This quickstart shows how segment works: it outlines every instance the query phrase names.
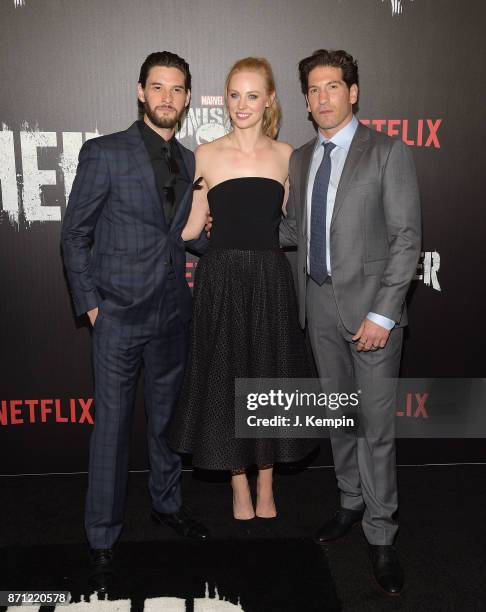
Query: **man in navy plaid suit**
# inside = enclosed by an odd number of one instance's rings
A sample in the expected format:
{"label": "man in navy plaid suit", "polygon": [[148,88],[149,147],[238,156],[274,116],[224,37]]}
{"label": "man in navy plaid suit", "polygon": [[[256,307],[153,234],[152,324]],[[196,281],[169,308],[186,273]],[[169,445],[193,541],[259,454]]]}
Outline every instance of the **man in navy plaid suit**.
{"label": "man in navy plaid suit", "polygon": [[[152,518],[171,527],[179,534],[201,540],[209,538],[207,530],[181,510],[180,459],[167,445],[165,433],[182,381],[187,349],[187,326],[191,316],[191,295],[185,279],[185,247],[181,233],[191,209],[194,171],[194,155],[175,140],[175,130],[190,101],[191,77],[188,64],[176,54],[165,51],[150,54],[141,67],[138,89],[139,106],[144,118],[124,131],[85,142],[80,152],[79,163],[62,228],[62,245],[65,264],[77,316],[87,313],[93,328],[93,355],[95,382],[95,424],[90,443],[89,477],[85,521],[93,568],[92,578],[97,588],[105,589],[113,572],[113,547],[122,530],[127,483],[131,423],[137,382],[143,364],[150,465],[149,489],[152,501]],[[205,246],[205,236],[201,236],[193,248]]]}

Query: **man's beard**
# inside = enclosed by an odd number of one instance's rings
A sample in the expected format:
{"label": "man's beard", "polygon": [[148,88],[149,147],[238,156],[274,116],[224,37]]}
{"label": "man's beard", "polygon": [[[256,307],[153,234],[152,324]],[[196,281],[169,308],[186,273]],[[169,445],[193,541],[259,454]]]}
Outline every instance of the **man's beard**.
{"label": "man's beard", "polygon": [[159,128],[166,129],[172,129],[176,127],[180,120],[185,110],[185,109],[177,113],[176,109],[173,109],[174,112],[168,116],[162,116],[158,115],[155,111],[151,109],[147,102],[144,102],[144,112],[153,125]]}

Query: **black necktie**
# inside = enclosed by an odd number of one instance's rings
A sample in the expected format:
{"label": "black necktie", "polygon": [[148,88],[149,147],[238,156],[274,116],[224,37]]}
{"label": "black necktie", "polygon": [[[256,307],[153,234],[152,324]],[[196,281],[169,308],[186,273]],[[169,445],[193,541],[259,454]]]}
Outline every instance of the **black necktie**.
{"label": "black necktie", "polygon": [[336,145],[330,141],[326,143],[322,143],[324,147],[324,155],[315,177],[312,193],[311,210],[310,244],[309,253],[309,273],[312,278],[318,285],[322,285],[327,278],[328,274],[326,259],[326,226],[327,204],[327,195],[331,171],[331,161],[330,154]]}
{"label": "black necktie", "polygon": [[163,187],[164,197],[168,205],[168,211],[169,213],[167,221],[170,225],[173,217],[175,204],[175,185],[180,171],[176,161],[172,155],[170,143],[166,141],[163,141],[162,148],[162,155],[167,165],[168,171],[168,178]]}

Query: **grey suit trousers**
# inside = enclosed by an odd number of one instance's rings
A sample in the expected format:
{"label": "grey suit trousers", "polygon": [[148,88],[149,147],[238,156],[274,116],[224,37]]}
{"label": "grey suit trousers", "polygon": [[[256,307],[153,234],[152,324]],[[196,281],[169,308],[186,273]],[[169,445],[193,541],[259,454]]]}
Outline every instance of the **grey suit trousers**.
{"label": "grey suit trousers", "polygon": [[309,335],[320,378],[353,378],[357,389],[362,388],[361,414],[364,431],[358,435],[330,430],[331,443],[342,507],[353,510],[364,509],[362,525],[369,544],[382,545],[392,544],[398,527],[394,516],[398,506],[397,491],[394,432],[395,384],[387,379],[398,377],[403,335],[403,328],[394,328],[384,349],[359,353],[351,335],[344,327],[340,318],[335,299],[332,284],[328,281],[320,287],[308,276],[306,306]]}

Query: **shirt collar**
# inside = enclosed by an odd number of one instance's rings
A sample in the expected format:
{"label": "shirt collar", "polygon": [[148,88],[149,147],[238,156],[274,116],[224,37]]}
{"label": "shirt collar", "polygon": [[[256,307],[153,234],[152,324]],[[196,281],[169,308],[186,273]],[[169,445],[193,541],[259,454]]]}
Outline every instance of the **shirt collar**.
{"label": "shirt collar", "polygon": [[357,128],[359,124],[358,120],[354,114],[351,121],[344,127],[335,134],[331,139],[326,139],[318,130],[318,139],[316,145],[316,149],[324,143],[331,142],[335,144],[336,146],[348,151],[354,136]]}
{"label": "shirt collar", "polygon": [[156,132],[142,120],[139,120],[138,123],[142,138],[149,152],[150,157],[160,157],[162,141],[169,143],[172,152],[177,154],[178,153],[175,135],[168,141],[166,141]]}

